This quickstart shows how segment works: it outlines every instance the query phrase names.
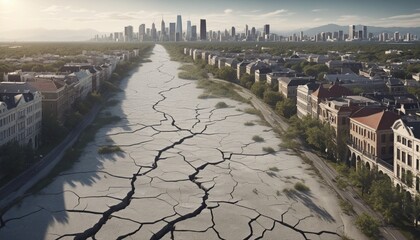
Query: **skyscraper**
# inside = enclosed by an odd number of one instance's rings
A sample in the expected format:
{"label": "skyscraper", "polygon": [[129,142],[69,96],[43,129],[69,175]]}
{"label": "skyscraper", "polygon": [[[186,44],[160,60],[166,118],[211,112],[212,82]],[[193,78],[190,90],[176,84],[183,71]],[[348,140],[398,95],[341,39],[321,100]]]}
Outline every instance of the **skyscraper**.
{"label": "skyscraper", "polygon": [[191,41],[196,41],[197,39],[197,26],[195,25],[194,24],[191,28]]}
{"label": "skyscraper", "polygon": [[129,42],[133,40],[133,28],[130,24],[130,26],[126,26],[124,29],[124,40],[125,42]]}
{"label": "skyscraper", "polygon": [[352,40],[355,38],[356,31],[355,33],[355,25],[349,25],[349,38],[347,39]]}
{"label": "skyscraper", "polygon": [[248,30],[249,32],[248,28],[248,25],[245,25],[245,37],[248,37],[249,33]]}
{"label": "skyscraper", "polygon": [[206,20],[204,19],[200,19],[200,40],[204,41],[207,40],[207,35],[206,24]]}
{"label": "skyscraper", "polygon": [[342,30],[339,30],[338,33],[338,39],[339,41],[343,41],[344,39],[344,34]]}
{"label": "skyscraper", "polygon": [[264,36],[271,34],[270,33],[270,26],[271,25],[267,24],[265,25],[264,26]]}
{"label": "skyscraper", "polygon": [[165,23],[163,19],[162,18],[161,25],[160,40],[161,41],[165,41],[166,33],[165,27]]}
{"label": "skyscraper", "polygon": [[153,42],[154,41],[158,40],[157,39],[157,33],[155,25],[155,23],[152,23],[151,34]]}
{"label": "skyscraper", "polygon": [[256,31],[255,27],[252,27],[251,32],[251,37],[254,38],[256,37]]}
{"label": "skyscraper", "polygon": [[231,29],[231,37],[235,37],[236,35],[236,30],[234,26],[232,26]]}
{"label": "skyscraper", "polygon": [[299,39],[300,37],[299,41],[303,41],[304,40],[304,36],[303,31],[300,32],[300,35]]}
{"label": "skyscraper", "polygon": [[177,27],[176,34],[176,41],[181,41],[182,39],[182,32],[183,34],[182,27],[182,19],[181,15],[177,15],[177,24],[176,29]]}
{"label": "skyscraper", "polygon": [[189,19],[187,22],[187,27],[186,38],[189,42],[191,39],[191,22]]}
{"label": "skyscraper", "polygon": [[146,33],[146,29],[145,24],[140,24],[139,27],[139,34],[138,32],[139,36],[139,40],[142,41],[143,41]]}
{"label": "skyscraper", "polygon": [[395,32],[394,35],[394,41],[397,42],[400,40],[400,36],[399,32]]}
{"label": "skyscraper", "polygon": [[368,38],[367,26],[363,26],[363,39],[365,40],[369,39]]}
{"label": "skyscraper", "polygon": [[270,37],[270,26],[271,25],[268,24],[264,25],[264,29],[263,36],[264,37],[266,41],[268,41]]}
{"label": "skyscraper", "polygon": [[170,41],[174,41],[176,40],[175,35],[176,37],[176,24],[174,23],[169,23],[169,39]]}

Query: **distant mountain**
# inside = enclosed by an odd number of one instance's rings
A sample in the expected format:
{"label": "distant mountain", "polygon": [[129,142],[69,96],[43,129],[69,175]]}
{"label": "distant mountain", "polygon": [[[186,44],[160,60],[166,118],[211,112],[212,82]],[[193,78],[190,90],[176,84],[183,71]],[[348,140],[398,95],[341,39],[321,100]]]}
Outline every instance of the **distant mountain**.
{"label": "distant mountain", "polygon": [[29,29],[27,30],[15,30],[0,32],[0,41],[86,41],[93,38],[97,34],[101,35],[101,33],[93,29],[68,30],[60,30],[38,29]]}
{"label": "distant mountain", "polygon": [[[305,35],[312,36],[318,33],[323,32],[333,32],[341,30],[345,33],[343,34],[348,34],[349,27],[348,25],[344,26],[342,26],[334,24],[329,24],[321,26],[304,30],[300,30],[292,31],[284,34],[289,34],[298,33],[301,31],[303,31]],[[372,33],[376,35],[383,32],[392,33],[393,33],[398,31],[401,35],[402,34],[410,33],[415,35],[420,36],[420,27],[412,27],[408,28],[402,27],[383,27],[367,26],[368,32]],[[356,25],[356,31],[361,30],[362,30],[363,26],[361,25]]]}

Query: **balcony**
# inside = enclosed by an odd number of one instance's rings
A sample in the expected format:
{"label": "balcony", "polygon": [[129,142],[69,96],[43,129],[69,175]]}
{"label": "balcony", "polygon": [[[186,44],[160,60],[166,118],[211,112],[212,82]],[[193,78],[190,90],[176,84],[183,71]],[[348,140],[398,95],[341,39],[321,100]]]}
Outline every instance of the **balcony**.
{"label": "balcony", "polygon": [[384,170],[387,170],[393,172],[394,168],[392,164],[389,163],[382,159],[375,156],[351,142],[348,142],[347,144],[349,148],[351,148],[357,151],[365,157],[376,164],[385,168]]}

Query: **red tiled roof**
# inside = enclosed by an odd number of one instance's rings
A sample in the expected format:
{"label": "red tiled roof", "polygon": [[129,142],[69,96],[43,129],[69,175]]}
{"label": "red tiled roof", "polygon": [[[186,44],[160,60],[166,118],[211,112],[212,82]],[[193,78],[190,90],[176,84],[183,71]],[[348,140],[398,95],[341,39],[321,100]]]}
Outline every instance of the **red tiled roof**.
{"label": "red tiled roof", "polygon": [[353,93],[348,89],[337,84],[333,84],[332,86],[327,89],[320,85],[317,90],[311,94],[319,98],[324,98],[339,97],[353,95]]}
{"label": "red tiled roof", "polygon": [[60,84],[59,82],[47,79],[45,80],[39,80],[31,82],[28,82],[28,83],[39,91],[42,92],[55,92],[59,89],[63,87],[65,85]]}
{"label": "red tiled roof", "polygon": [[400,116],[392,112],[373,108],[363,108],[356,112],[351,116],[351,119],[372,128],[376,130],[383,130],[390,129],[396,120],[400,119]]}

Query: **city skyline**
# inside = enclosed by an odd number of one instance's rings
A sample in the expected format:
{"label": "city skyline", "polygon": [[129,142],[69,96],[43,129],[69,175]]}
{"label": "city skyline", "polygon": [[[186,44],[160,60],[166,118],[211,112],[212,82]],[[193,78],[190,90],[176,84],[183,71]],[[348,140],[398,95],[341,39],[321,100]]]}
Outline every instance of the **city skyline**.
{"label": "city skyline", "polygon": [[43,28],[48,29],[94,29],[101,32],[111,33],[119,30],[122,26],[132,25],[136,27],[142,23],[150,27],[152,23],[159,24],[162,18],[167,22],[175,22],[177,15],[182,15],[184,25],[188,20],[195,24],[199,24],[200,19],[207,19],[207,29],[222,30],[229,29],[233,26],[239,31],[243,31],[246,23],[261,28],[266,24],[270,24],[270,32],[301,30],[326,24],[333,23],[341,25],[360,24],[387,27],[395,26],[402,27],[420,27],[420,4],[408,0],[397,1],[374,1],[364,2],[360,1],[344,2],[339,2],[327,0],[319,1],[315,4],[307,0],[295,1],[270,1],[242,0],[239,5],[237,0],[226,2],[219,0],[210,2],[185,0],[178,1],[158,0],[152,2],[127,0],[116,3],[109,0],[101,1],[102,5],[94,1],[86,2],[75,0],[70,3],[60,0],[45,0],[37,3],[27,0],[0,0],[0,30],[5,31]]}

